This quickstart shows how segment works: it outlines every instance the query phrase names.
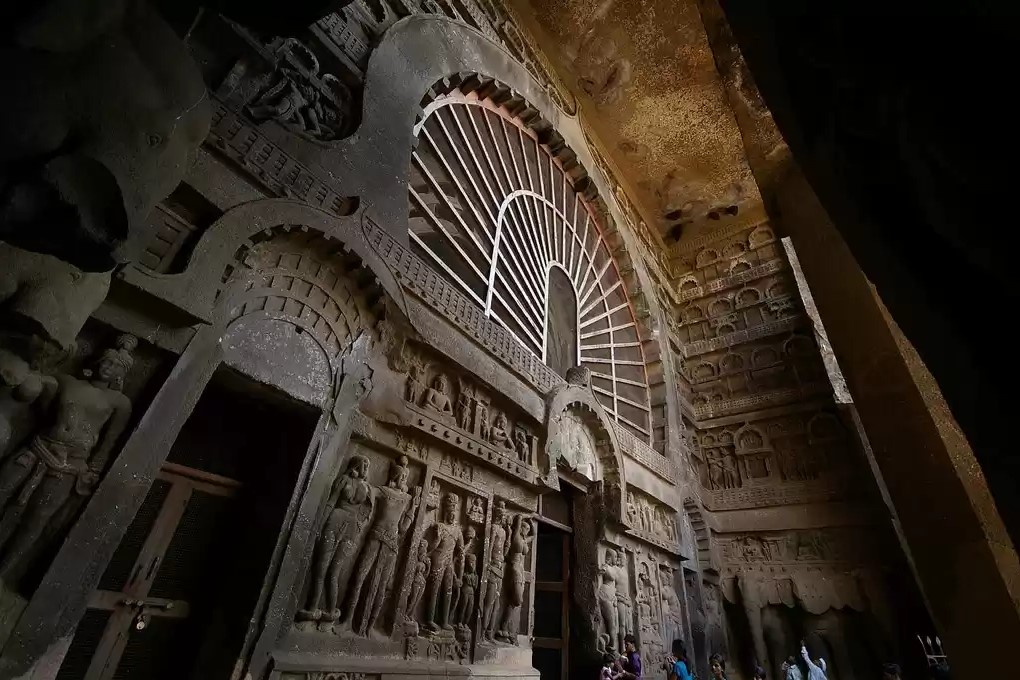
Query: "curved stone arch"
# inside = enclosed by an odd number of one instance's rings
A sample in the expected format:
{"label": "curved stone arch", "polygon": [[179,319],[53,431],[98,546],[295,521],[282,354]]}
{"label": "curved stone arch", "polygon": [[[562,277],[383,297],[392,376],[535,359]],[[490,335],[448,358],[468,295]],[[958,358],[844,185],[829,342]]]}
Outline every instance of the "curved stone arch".
{"label": "curved stone arch", "polygon": [[[614,425],[591,390],[587,369],[579,371],[575,368],[568,372],[568,383],[555,388],[546,396],[546,439],[544,453],[548,466],[545,472],[546,483],[554,488],[558,488],[556,465],[562,454],[558,449],[559,432],[564,423],[562,415],[569,412],[581,413],[585,423],[596,438],[598,455],[595,481],[603,483],[605,490],[605,501],[615,518],[622,521],[625,517],[624,504],[627,489],[622,451]],[[617,486],[619,493],[609,493],[610,486]],[[578,376],[583,372],[587,380]]]}
{"label": "curved stone arch", "polygon": [[349,217],[338,217],[305,203],[289,199],[265,199],[242,204],[226,212],[203,233],[184,269],[177,274],[153,274],[132,265],[121,274],[128,282],[163,298],[199,319],[211,323],[214,319],[218,302],[223,286],[241,254],[273,230],[293,228],[317,233],[345,250],[372,274],[375,284],[381,287],[402,311],[406,310],[403,292],[392,271],[367,242],[357,214]]}

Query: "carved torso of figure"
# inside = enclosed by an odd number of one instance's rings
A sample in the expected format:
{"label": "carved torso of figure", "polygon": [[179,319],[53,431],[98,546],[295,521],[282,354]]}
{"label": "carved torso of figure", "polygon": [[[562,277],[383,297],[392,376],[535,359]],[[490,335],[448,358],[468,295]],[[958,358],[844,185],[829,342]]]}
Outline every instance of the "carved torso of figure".
{"label": "carved torso of figure", "polygon": [[463,539],[460,524],[448,522],[440,522],[435,525],[435,544],[431,557],[434,567],[433,573],[440,573],[452,563],[455,553],[463,550]]}
{"label": "carved torso of figure", "polygon": [[514,431],[514,445],[519,460],[526,462],[529,457],[529,453],[528,434],[522,429],[519,428]]}
{"label": "carved torso of figure", "polygon": [[411,494],[388,486],[377,489],[376,518],[372,528],[372,535],[392,550],[396,549],[399,536],[399,524],[407,509]]}
{"label": "carved torso of figure", "polygon": [[428,408],[437,412],[445,416],[453,416],[453,410],[448,393],[446,378],[441,375],[436,377],[432,387],[428,388],[425,394],[424,405]]}
{"label": "carved torso of figure", "polygon": [[496,417],[489,431],[489,441],[494,445],[506,448],[513,448],[507,431],[508,427],[507,419],[505,414],[499,413]]}
{"label": "carved torso of figure", "polygon": [[490,543],[490,550],[488,564],[489,571],[493,576],[501,579],[504,572],[504,565],[507,553],[507,529],[505,525],[494,521],[492,525]]}
{"label": "carved torso of figure", "polygon": [[99,441],[104,427],[117,407],[130,409],[129,399],[119,392],[62,374],[58,379],[58,391],[53,425],[41,436],[47,440],[53,453],[62,458],[86,460],[90,451]]}
{"label": "carved torso of figure", "polygon": [[458,427],[466,431],[470,429],[470,399],[466,391],[463,388],[458,396],[456,408],[456,419]]}

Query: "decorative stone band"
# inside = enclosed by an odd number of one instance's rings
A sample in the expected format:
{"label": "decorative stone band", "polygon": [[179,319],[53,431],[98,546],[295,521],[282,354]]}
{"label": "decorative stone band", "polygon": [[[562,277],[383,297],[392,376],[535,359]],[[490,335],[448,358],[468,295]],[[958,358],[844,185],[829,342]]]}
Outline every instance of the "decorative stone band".
{"label": "decorative stone band", "polygon": [[240,165],[248,171],[253,179],[275,195],[299,199],[311,205],[338,216],[350,213],[350,199],[342,196],[307,168],[214,97],[212,126],[206,144]]}
{"label": "decorative stone band", "polygon": [[830,478],[805,482],[786,482],[779,485],[761,486],[716,490],[699,490],[701,500],[705,508],[712,511],[720,511],[827,502],[846,499],[854,495],[845,479]]}
{"label": "decorative stone band", "polygon": [[647,444],[636,438],[633,434],[617,423],[613,422],[616,431],[617,439],[624,453],[644,466],[657,475],[673,485],[677,484],[679,478],[675,464],[667,458],[660,454]]}
{"label": "decorative stone band", "polygon": [[679,542],[670,542],[664,540],[650,532],[635,528],[629,527],[627,533],[635,538],[650,544],[673,555],[682,555]]}
{"label": "decorative stone band", "polygon": [[788,318],[752,327],[744,330],[731,333],[718,337],[691,343],[683,347],[684,357],[688,358],[709,352],[741,344],[765,337],[795,331],[803,322],[802,317],[794,316]]}
{"label": "decorative stone band", "polygon": [[501,451],[470,434],[436,418],[435,413],[407,403],[406,407],[412,414],[411,423],[413,427],[430,436],[462,450],[475,459],[497,468],[536,488],[545,488],[539,480],[540,476],[537,469],[526,463],[517,460],[513,453]]}
{"label": "decorative stone band", "polygon": [[831,391],[831,387],[823,382],[801,386],[719,401],[703,404],[693,405],[692,410],[697,419],[715,418],[734,413],[744,413],[783,405],[803,399],[826,394]]}
{"label": "decorative stone band", "polygon": [[668,253],[671,258],[697,251],[708,245],[726,240],[742,231],[753,229],[768,224],[768,218],[755,220],[736,220],[731,224],[718,230],[713,230],[700,237],[684,241],[672,247]]}
{"label": "decorative stone band", "polygon": [[690,288],[682,289],[679,294],[679,302],[687,302],[714,293],[720,292],[766,276],[780,272],[787,267],[786,262],[782,259],[774,259],[765,263],[730,276],[721,277]]}

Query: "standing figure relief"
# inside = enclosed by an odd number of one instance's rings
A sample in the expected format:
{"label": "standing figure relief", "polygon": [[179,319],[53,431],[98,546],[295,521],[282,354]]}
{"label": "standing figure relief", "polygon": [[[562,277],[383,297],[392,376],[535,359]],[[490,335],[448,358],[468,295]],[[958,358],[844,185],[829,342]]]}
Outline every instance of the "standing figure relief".
{"label": "standing figure relief", "polygon": [[503,500],[496,500],[494,507],[488,557],[486,566],[487,574],[487,586],[485,590],[483,609],[483,636],[488,640],[494,640],[500,608],[503,585],[504,568],[510,547],[508,539],[508,519]]}
{"label": "standing figure relief", "polygon": [[311,585],[306,607],[297,613],[297,621],[319,622],[328,627],[340,621],[341,614],[339,604],[343,595],[343,586],[347,581],[345,571],[349,568],[359,536],[374,506],[374,498],[371,485],[366,481],[371,462],[364,455],[354,454],[349,458],[345,471],[334,481],[327,503],[327,515],[315,549]]}
{"label": "standing figure relief", "polygon": [[459,589],[462,582],[464,565],[465,545],[459,522],[460,497],[456,493],[448,492],[442,498],[442,515],[440,521],[434,525],[435,533],[434,545],[431,556],[432,568],[429,587],[429,598],[426,609],[426,625],[433,632],[453,629],[453,624],[450,618],[454,589]]}
{"label": "standing figure relief", "polygon": [[509,543],[508,561],[509,569],[507,576],[506,594],[507,600],[499,637],[507,643],[517,645],[521,610],[523,604],[528,571],[525,565],[525,558],[529,551],[534,533],[531,519],[519,513],[515,518],[513,530]]}
{"label": "standing figure relief", "polygon": [[82,379],[63,374],[57,376],[45,382],[49,387],[41,424],[22,446],[6,457],[0,467],[0,508],[3,512],[0,522],[0,579],[6,581],[17,575],[38,550],[38,542],[47,534],[59,534],[64,526],[74,513],[66,511],[74,500],[89,496],[105,469],[113,448],[127,424],[131,410],[131,402],[122,392],[125,379],[134,362],[132,354],[138,343],[134,336],[124,335],[117,338],[116,346],[104,351],[91,369],[82,370]]}
{"label": "standing figure relief", "polygon": [[[350,624],[357,634],[364,636],[372,629],[378,618],[390,587],[401,540],[406,533],[420,504],[420,488],[412,496],[408,491],[407,481],[409,474],[406,456],[402,456],[392,464],[387,486],[373,489],[376,508],[373,523],[366,543],[360,555],[343,624]],[[361,614],[355,627],[353,617],[361,604]],[[372,574],[367,589],[363,591],[368,575]]]}

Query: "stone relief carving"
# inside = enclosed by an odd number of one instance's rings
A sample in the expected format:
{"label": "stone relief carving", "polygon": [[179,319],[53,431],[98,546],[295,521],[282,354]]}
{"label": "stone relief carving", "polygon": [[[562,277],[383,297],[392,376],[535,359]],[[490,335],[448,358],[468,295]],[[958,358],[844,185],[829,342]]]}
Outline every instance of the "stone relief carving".
{"label": "stone relief carving", "polygon": [[0,467],[0,578],[6,586],[19,576],[29,558],[37,554],[44,536],[60,537],[81,501],[90,494],[106,470],[113,448],[128,422],[132,403],[122,392],[125,379],[134,362],[133,354],[138,340],[132,335],[120,335],[112,347],[102,352],[91,369],[83,370],[80,378],[64,374],[44,378],[30,371],[22,372],[10,356],[5,357],[8,369],[6,384],[17,382],[23,396],[45,397],[38,419],[19,447],[7,454]]}
{"label": "stone relief carving", "polygon": [[431,569],[429,584],[429,596],[426,606],[426,625],[433,632],[443,629],[453,630],[453,622],[450,615],[455,588],[459,589],[462,583],[465,552],[465,544],[459,521],[460,497],[451,491],[444,495],[442,503],[442,518],[433,526],[435,538],[432,542]]}
{"label": "stone relief carving", "polygon": [[341,614],[339,607],[353,558],[355,548],[363,527],[373,509],[373,498],[372,489],[367,480],[370,464],[369,458],[354,453],[347,462],[346,469],[335,481],[327,501],[327,515],[316,545],[307,606],[298,612],[297,621],[322,623],[328,626],[339,622]]}
{"label": "stone relief carving", "polygon": [[483,636],[490,641],[495,640],[502,600],[502,588],[505,564],[511,547],[509,537],[510,523],[511,519],[505,509],[505,503],[501,500],[496,500],[494,507],[493,517],[490,530],[489,549],[486,566],[486,576],[488,583],[484,597],[482,622]]}
{"label": "stone relief carving", "polygon": [[669,644],[675,639],[682,639],[683,623],[680,601],[674,586],[672,569],[665,567],[660,567],[659,574],[661,598],[661,608],[663,623],[663,642]]}
{"label": "stone relief carving", "polygon": [[631,528],[640,536],[660,547],[666,548],[672,552],[679,552],[679,537],[675,511],[638,492],[628,490],[626,504],[627,522]]}
{"label": "stone relief carving", "polygon": [[513,645],[519,644],[518,638],[521,610],[524,600],[528,569],[525,563],[525,557],[529,552],[536,532],[532,519],[522,514],[517,514],[513,521],[513,528],[509,540],[509,547],[507,559],[508,571],[506,575],[505,594],[506,599],[502,627],[498,634],[498,639]]}
{"label": "stone relief carving", "polygon": [[604,555],[604,559],[598,573],[599,580],[597,594],[602,624],[602,631],[597,643],[600,652],[622,649],[619,632],[621,620],[618,596],[618,588],[619,570],[617,564],[617,552],[614,548],[606,547]]}
{"label": "stone relief carving", "polygon": [[274,121],[290,131],[309,139],[319,141],[332,141],[345,135],[350,126],[352,97],[348,89],[334,74],[321,72],[320,61],[310,46],[292,37],[275,38],[265,44],[246,29],[235,26],[235,30],[249,45],[257,56],[251,59],[246,58],[239,61],[220,86],[218,93],[237,109],[244,110],[255,122]]}
{"label": "stone relief carving", "polygon": [[[373,491],[374,516],[367,540],[360,553],[343,624],[351,626],[358,635],[367,635],[377,621],[393,579],[398,550],[420,504],[421,490],[416,488],[413,494],[409,493],[407,482],[409,474],[408,461],[404,455],[392,464],[389,480],[385,487],[377,487]],[[355,625],[355,616],[360,604],[361,614]],[[367,590],[363,591],[366,579],[371,574]]]}

